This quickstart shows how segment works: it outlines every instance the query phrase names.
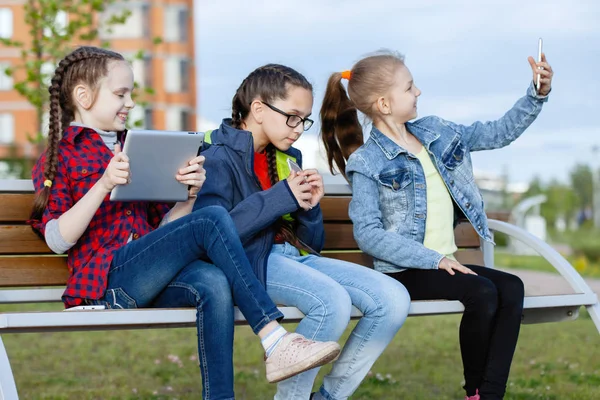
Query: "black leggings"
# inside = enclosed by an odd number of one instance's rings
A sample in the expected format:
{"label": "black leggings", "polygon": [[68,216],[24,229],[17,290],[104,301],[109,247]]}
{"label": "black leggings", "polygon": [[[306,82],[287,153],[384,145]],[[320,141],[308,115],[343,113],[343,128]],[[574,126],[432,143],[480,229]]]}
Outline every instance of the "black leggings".
{"label": "black leggings", "polygon": [[388,275],[401,282],[407,289],[412,300],[433,300],[437,299],[458,300],[465,306],[459,332],[465,382],[464,388],[469,396],[474,395],[477,388],[482,399],[502,399],[505,393],[507,380],[519,333],[523,309],[524,291],[523,282],[517,276],[481,266],[468,265],[477,275],[467,275],[456,271],[454,277],[444,270],[428,270],[412,269]]}

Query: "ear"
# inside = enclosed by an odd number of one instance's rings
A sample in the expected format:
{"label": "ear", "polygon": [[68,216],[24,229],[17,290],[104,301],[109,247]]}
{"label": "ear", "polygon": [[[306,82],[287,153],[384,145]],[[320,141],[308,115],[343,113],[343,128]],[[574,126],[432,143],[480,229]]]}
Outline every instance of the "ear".
{"label": "ear", "polygon": [[83,109],[87,110],[92,107],[93,99],[92,93],[89,87],[84,85],[80,84],[73,89],[73,97],[75,101],[76,105],[77,105]]}
{"label": "ear", "polygon": [[263,114],[265,110],[265,108],[263,104],[259,99],[254,99],[250,106],[250,111],[249,116],[251,116],[256,123],[261,124],[262,124],[263,120]]}
{"label": "ear", "polygon": [[380,97],[376,100],[375,105],[376,107],[378,112],[383,115],[387,115],[391,114],[391,109],[390,105],[388,101],[385,97]]}

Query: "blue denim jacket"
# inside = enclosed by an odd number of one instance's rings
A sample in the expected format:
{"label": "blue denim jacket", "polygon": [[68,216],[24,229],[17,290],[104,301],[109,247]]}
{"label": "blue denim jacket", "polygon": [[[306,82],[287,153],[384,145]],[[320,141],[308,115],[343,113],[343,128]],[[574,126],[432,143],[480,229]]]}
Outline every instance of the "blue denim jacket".
{"label": "blue denim jacket", "polygon": [[[317,252],[322,250],[324,243],[324,229],[321,208],[317,206],[308,211],[301,209],[285,179],[266,190],[262,190],[253,169],[254,161],[254,146],[251,132],[237,129],[230,125],[230,119],[225,119],[219,128],[213,131],[211,135],[212,145],[202,152],[206,159],[204,165],[207,177],[194,205],[194,210],[211,205],[218,205],[227,209],[235,225],[247,255],[259,280],[266,287],[267,260],[273,246],[276,232],[274,224],[282,216],[289,213],[296,221],[296,236]],[[295,158],[298,164],[302,167],[302,156],[300,151],[292,147],[285,153]]]}
{"label": "blue denim jacket", "polygon": [[[353,190],[349,213],[354,225],[354,236],[360,248],[374,257],[374,268],[382,272],[398,272],[407,268],[436,269],[444,255],[423,246],[427,213],[426,181],[421,164],[415,156],[396,144],[373,126],[369,139],[348,160],[346,172]],[[489,230],[482,197],[474,180],[470,152],[504,147],[519,137],[538,115],[547,96],[538,96],[532,84],[525,95],[499,120],[491,122],[476,122],[469,126],[460,125],[434,116],[425,117],[414,122],[406,124],[407,128],[423,145],[437,168],[455,203],[455,219],[464,215],[483,239],[493,241]]]}

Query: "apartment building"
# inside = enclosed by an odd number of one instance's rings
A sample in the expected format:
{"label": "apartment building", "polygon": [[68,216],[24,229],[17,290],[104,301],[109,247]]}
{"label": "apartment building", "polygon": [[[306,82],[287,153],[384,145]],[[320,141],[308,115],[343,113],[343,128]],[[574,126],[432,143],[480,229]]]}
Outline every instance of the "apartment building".
{"label": "apartment building", "polygon": [[[137,106],[131,114],[131,120],[142,120],[144,128],[155,129],[178,130],[196,129],[196,93],[194,59],[193,0],[130,0],[114,3],[104,14],[96,17],[102,20],[126,7],[132,12],[125,24],[114,26],[111,32],[101,32],[101,40],[109,41],[112,48],[130,59],[140,50],[144,50],[144,59],[132,61],[135,77],[139,85],[152,88],[154,92],[146,107]],[[4,75],[3,70],[19,64],[20,50],[0,45],[0,159],[7,157],[9,153],[21,157],[37,157],[38,148],[29,142],[28,137],[38,131],[35,109],[13,89],[13,79]],[[25,22],[25,0],[0,0],[0,37],[28,42],[29,29]],[[58,13],[57,23],[66,25],[69,15]],[[155,44],[155,37],[161,38],[163,42]],[[86,43],[72,43],[73,47]],[[55,66],[48,65],[50,72]]]}

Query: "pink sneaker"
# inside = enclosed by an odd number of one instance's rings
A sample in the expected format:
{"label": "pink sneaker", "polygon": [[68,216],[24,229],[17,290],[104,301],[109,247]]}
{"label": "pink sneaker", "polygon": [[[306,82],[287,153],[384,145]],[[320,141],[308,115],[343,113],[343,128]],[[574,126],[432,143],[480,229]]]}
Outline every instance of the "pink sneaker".
{"label": "pink sneaker", "polygon": [[271,383],[275,383],[310,369],[324,365],[336,359],[341,351],[339,344],[333,341],[323,342],[309,340],[297,333],[287,333],[273,352],[266,360],[266,372],[267,380]]}
{"label": "pink sneaker", "polygon": [[476,389],[476,394],[472,396],[465,396],[465,400],[480,400],[480,397],[478,393],[478,389]]}

